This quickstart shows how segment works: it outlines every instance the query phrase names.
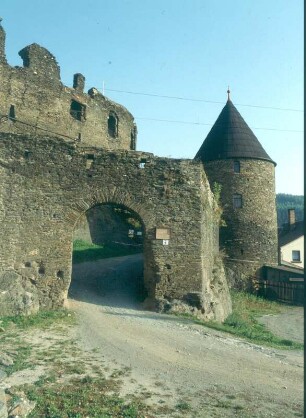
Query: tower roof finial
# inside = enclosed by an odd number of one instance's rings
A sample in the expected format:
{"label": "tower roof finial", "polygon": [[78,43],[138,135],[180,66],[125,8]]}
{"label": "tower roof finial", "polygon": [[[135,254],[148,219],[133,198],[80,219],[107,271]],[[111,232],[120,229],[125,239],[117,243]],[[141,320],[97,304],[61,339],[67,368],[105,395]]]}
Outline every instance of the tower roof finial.
{"label": "tower roof finial", "polygon": [[230,101],[230,89],[228,85],[227,95],[228,93],[228,101]]}

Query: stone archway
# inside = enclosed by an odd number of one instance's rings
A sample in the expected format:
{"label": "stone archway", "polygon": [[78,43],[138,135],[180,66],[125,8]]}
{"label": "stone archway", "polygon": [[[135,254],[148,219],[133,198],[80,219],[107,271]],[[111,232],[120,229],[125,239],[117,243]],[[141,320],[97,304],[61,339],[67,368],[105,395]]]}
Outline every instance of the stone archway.
{"label": "stone archway", "polygon": [[95,204],[90,208],[79,218],[74,230],[71,283],[68,292],[68,298],[91,301],[101,304],[126,305],[138,305],[147,297],[148,291],[144,284],[144,256],[145,226],[142,219],[136,212],[124,205],[112,203]]}
{"label": "stone archway", "polygon": [[132,151],[108,151],[96,148],[87,148],[64,142],[59,139],[1,134],[0,156],[8,163],[1,169],[5,179],[1,189],[1,206],[9,221],[4,223],[0,241],[2,256],[0,268],[0,286],[3,310],[6,314],[23,313],[52,309],[63,306],[70,284],[72,264],[72,240],[74,228],[80,216],[95,205],[112,202],[123,205],[138,213],[145,226],[144,255],[144,281],[153,309],[155,301],[167,302],[175,300],[190,301],[190,295],[196,296],[204,316],[209,319],[223,320],[230,310],[229,293],[223,274],[214,275],[217,249],[215,235],[214,201],[201,163],[192,161],[157,158],[151,154]]}

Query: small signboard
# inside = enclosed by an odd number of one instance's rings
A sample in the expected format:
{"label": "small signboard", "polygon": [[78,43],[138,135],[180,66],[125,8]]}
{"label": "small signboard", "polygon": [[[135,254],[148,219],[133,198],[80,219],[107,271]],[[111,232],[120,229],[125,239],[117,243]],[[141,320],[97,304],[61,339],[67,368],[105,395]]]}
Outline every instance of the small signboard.
{"label": "small signboard", "polygon": [[142,236],[142,232],[141,231],[137,231],[136,235],[138,236]]}
{"label": "small signboard", "polygon": [[[156,228],[156,239],[169,240],[170,238],[170,228]],[[163,244],[166,245],[168,244]]]}
{"label": "small signboard", "polygon": [[163,245],[166,246],[164,245],[169,245],[169,240],[163,240]]}

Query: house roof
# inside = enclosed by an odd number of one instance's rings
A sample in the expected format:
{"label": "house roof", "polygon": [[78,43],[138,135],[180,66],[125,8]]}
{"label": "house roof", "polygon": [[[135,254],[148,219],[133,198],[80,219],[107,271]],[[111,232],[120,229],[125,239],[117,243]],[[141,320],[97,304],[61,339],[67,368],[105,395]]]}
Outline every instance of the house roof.
{"label": "house roof", "polygon": [[229,98],[226,104],[220,114],[196,155],[195,158],[204,162],[221,159],[236,158],[248,158],[266,160],[271,162],[275,165],[277,164],[270,158],[254,134],[231,101]]}
{"label": "house roof", "polygon": [[281,265],[276,265],[278,266],[272,265],[264,265],[265,268],[268,268],[283,271],[295,273],[303,275],[304,273],[304,269],[299,267],[294,267],[296,266],[289,267]]}
{"label": "house roof", "polygon": [[279,231],[278,238],[279,246],[281,247],[299,238],[304,235],[304,221],[297,221],[299,222],[295,222],[294,226],[292,226],[290,230],[289,225],[290,224],[285,224],[283,228]]}

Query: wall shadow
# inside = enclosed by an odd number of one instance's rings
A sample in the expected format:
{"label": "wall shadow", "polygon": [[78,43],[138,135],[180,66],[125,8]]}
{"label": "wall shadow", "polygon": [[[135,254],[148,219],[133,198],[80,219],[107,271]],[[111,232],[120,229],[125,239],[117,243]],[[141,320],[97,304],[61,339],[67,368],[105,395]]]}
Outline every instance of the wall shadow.
{"label": "wall shadow", "polygon": [[106,306],[133,308],[140,308],[143,301],[147,295],[144,287],[143,272],[143,254],[136,254],[127,256],[104,259],[87,262],[73,264],[72,275],[72,281],[69,289],[68,298],[88,303]]}

